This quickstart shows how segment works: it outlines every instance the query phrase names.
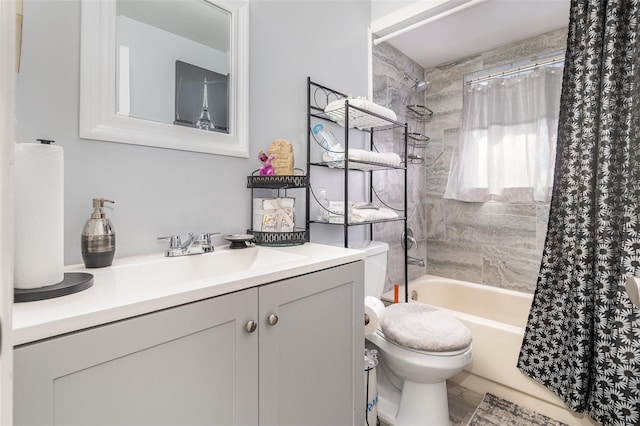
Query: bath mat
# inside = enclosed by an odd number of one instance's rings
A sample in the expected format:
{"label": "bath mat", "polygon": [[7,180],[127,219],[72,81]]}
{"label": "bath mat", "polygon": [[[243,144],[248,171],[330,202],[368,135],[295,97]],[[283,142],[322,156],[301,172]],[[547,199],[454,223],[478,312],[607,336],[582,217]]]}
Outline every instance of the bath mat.
{"label": "bath mat", "polygon": [[567,426],[567,425],[536,412],[519,406],[489,393],[486,393],[480,404],[476,409],[466,426],[502,426],[506,425],[515,426]]}

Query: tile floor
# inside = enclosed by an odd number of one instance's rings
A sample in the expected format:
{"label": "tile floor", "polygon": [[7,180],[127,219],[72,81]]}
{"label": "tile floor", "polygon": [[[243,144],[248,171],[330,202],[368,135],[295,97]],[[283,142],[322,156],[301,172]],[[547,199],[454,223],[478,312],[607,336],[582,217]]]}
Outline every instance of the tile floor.
{"label": "tile floor", "polygon": [[482,400],[484,395],[455,384],[453,383],[447,383],[449,407],[449,415],[451,423],[451,426],[465,426]]}

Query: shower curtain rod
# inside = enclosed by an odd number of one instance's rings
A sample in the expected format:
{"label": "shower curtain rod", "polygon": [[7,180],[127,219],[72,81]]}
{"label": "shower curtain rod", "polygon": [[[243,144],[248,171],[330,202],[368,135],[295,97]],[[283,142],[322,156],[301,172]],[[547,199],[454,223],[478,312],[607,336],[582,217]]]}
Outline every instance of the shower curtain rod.
{"label": "shower curtain rod", "polygon": [[379,37],[373,40],[373,44],[376,45],[401,35],[414,30],[423,26],[464,10],[470,7],[483,3],[488,0],[466,0],[465,2],[456,5],[450,9],[441,12],[406,27],[402,28],[384,36]]}
{"label": "shower curtain rod", "polygon": [[542,66],[555,64],[563,62],[565,58],[564,52],[560,55],[555,55],[546,59],[534,60],[535,62],[527,65],[511,66],[500,72],[495,72],[495,70],[502,67],[497,67],[486,71],[490,74],[474,78],[465,79],[465,85],[486,81],[493,79],[512,75],[537,68]]}

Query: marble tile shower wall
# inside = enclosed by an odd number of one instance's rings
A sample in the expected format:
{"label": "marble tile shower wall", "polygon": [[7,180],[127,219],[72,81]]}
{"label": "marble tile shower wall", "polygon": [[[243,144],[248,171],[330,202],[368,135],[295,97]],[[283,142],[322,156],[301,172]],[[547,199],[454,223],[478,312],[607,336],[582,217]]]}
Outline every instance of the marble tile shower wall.
{"label": "marble tile shower wall", "polygon": [[[465,74],[566,48],[566,30],[564,28],[425,70],[424,77],[429,83],[423,102],[435,112],[433,118],[422,131],[430,137],[430,143],[421,155],[425,157],[424,165],[409,165],[409,222],[419,243],[417,253],[412,248],[411,256],[426,258],[426,268],[409,266],[409,278],[429,273],[434,275],[527,292],[534,292],[546,233],[549,204],[464,203],[443,198],[452,157],[456,151],[462,119],[463,81]],[[390,46],[385,43],[375,47],[373,52],[374,88],[374,101],[390,106],[395,111],[404,111],[402,94],[394,88],[402,72],[412,61]],[[388,281],[401,276],[402,261],[398,230],[385,226],[380,234],[391,246]],[[392,187],[398,183],[391,180],[384,189],[387,194],[401,191],[402,186]]]}
{"label": "marble tile shower wall", "polygon": [[[425,105],[425,92],[418,93],[413,89],[414,81],[404,78],[405,73],[419,80],[423,78],[425,69],[387,43],[375,47],[373,51],[373,101],[391,108],[398,117],[398,121],[408,123],[410,132],[424,133],[424,124],[413,121],[406,113],[406,105],[414,104]],[[408,206],[408,226],[412,229],[419,244],[408,252],[411,256],[424,259],[426,247],[426,224],[424,218],[424,201],[426,194],[426,178],[424,165],[416,165],[410,164],[408,168],[407,200]],[[387,291],[395,283],[404,284],[404,250],[401,245],[401,237],[404,229],[402,221],[374,225],[374,239],[389,243],[388,263],[386,285]],[[402,208],[404,200],[404,177],[401,171],[390,171],[373,173],[373,186],[383,202],[395,208]],[[381,151],[395,152],[401,154],[404,148],[404,135],[402,129],[380,132],[375,138],[377,148]],[[426,271],[425,267],[409,266],[409,279],[424,275]],[[424,149],[416,151],[414,153],[424,157]]]}

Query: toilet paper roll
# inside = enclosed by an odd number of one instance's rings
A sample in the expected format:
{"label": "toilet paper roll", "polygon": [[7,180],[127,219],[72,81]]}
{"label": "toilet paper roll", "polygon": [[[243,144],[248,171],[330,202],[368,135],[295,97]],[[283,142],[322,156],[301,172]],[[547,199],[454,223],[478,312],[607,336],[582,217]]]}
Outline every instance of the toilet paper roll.
{"label": "toilet paper roll", "polygon": [[[369,335],[375,333],[378,329],[385,309],[385,305],[377,298],[368,295],[365,299],[365,335]],[[368,317],[368,323],[366,322]]]}
{"label": "toilet paper roll", "polygon": [[20,289],[32,289],[56,284],[64,280],[64,164],[62,147],[44,144],[22,143],[15,145],[15,240],[14,287]]}
{"label": "toilet paper roll", "polygon": [[627,292],[629,298],[636,307],[640,309],[640,277],[634,276],[629,276],[625,284]]}

